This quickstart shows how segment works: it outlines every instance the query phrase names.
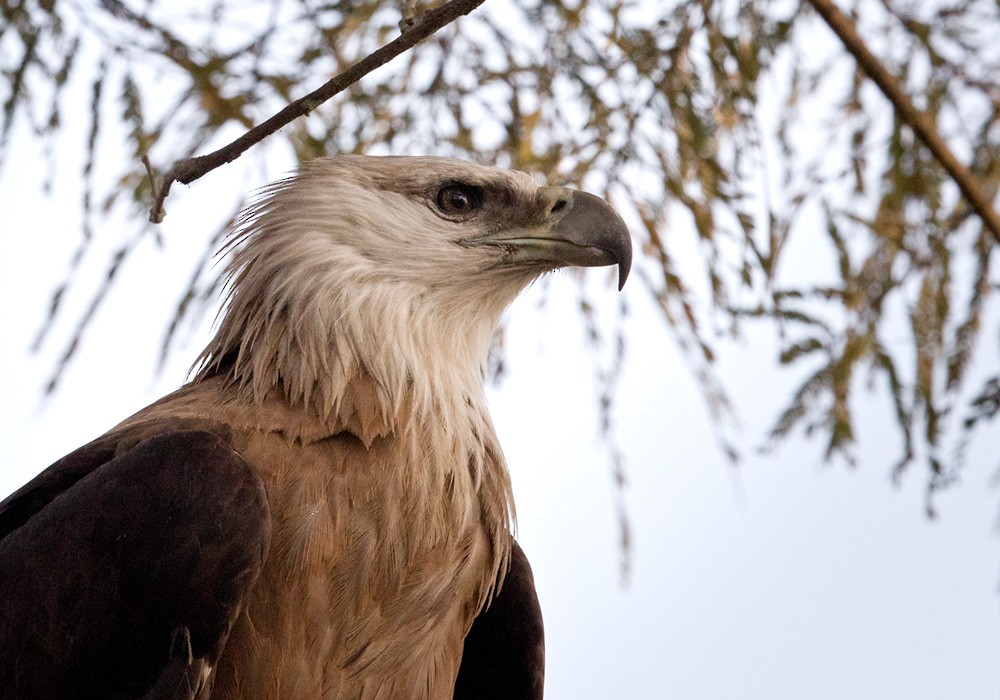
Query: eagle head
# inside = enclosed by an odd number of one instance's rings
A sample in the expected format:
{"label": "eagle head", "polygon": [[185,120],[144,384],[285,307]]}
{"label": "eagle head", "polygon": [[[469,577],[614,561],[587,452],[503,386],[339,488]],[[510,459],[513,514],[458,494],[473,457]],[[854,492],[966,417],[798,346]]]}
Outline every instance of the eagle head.
{"label": "eagle head", "polygon": [[492,334],[503,311],[524,287],[543,273],[564,266],[617,266],[620,289],[628,274],[632,257],[630,236],[622,219],[603,199],[578,190],[541,184],[526,174],[446,158],[339,156],[307,162],[297,174],[266,187],[241,216],[227,246],[234,252],[229,268],[229,299],[216,336],[202,355],[199,376],[224,371],[259,397],[280,384],[290,400],[314,404],[322,414],[337,410],[338,395],[354,373],[369,374],[390,405],[408,389],[463,377],[480,384]]}

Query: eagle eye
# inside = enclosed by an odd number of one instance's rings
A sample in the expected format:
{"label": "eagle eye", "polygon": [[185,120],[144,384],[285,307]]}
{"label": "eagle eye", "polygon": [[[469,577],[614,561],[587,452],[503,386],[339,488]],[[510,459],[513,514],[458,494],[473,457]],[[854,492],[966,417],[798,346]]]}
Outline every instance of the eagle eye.
{"label": "eagle eye", "polygon": [[451,183],[445,185],[438,190],[435,200],[437,208],[445,215],[451,217],[462,217],[467,216],[480,209],[483,203],[483,193],[481,187],[460,183]]}

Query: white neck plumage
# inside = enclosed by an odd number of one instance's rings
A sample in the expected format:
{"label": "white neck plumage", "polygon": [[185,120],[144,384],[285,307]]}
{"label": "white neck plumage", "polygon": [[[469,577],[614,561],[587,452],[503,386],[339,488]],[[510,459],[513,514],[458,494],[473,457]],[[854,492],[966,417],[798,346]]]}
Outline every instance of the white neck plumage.
{"label": "white neck plumage", "polygon": [[[470,310],[468,300],[457,300],[461,310],[403,284],[361,279],[353,273],[351,258],[335,260],[308,250],[308,239],[301,236],[293,242],[264,228],[250,230],[248,244],[236,251],[230,264],[231,284],[228,302],[216,334],[200,356],[194,382],[221,374],[237,389],[241,401],[260,403],[280,392],[285,401],[327,424],[331,432],[350,431],[369,447],[381,439],[399,440],[402,451],[420,464],[419,490],[429,505],[437,499],[456,468],[472,477],[460,486],[471,519],[478,520],[477,510],[484,507],[494,543],[495,569],[500,570],[510,548],[505,541],[514,517],[509,475],[484,401],[483,374],[496,322],[506,303]],[[294,285],[289,280],[289,266],[294,266]]]}
{"label": "white neck plumage", "polygon": [[426,309],[411,291],[397,285],[368,284],[348,290],[318,283],[306,286],[305,299],[278,284],[263,290],[254,284],[270,277],[265,271],[242,270],[217,333],[200,357],[195,380],[225,371],[247,399],[258,402],[277,389],[291,405],[301,405],[322,420],[347,422],[355,408],[351,393],[365,389],[359,383],[369,383],[374,393],[370,414],[361,416],[360,438],[367,443],[398,428],[405,419],[438,420],[448,433],[468,419],[469,409],[483,407],[483,373],[496,319]]}

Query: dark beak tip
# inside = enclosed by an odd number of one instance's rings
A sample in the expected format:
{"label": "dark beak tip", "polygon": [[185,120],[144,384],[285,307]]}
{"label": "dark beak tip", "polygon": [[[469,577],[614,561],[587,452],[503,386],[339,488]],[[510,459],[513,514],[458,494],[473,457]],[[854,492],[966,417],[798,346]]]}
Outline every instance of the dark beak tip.
{"label": "dark beak tip", "polygon": [[631,236],[624,222],[616,212],[614,213],[620,224],[620,245],[616,247],[615,252],[618,264],[618,292],[622,291],[630,273],[633,255]]}

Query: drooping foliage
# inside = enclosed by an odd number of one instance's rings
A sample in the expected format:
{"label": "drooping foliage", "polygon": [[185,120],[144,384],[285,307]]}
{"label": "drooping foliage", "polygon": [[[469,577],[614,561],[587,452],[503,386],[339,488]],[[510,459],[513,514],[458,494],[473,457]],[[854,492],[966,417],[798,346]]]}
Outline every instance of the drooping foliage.
{"label": "drooping foliage", "polygon": [[[954,479],[968,431],[997,418],[1000,375],[967,380],[977,350],[994,353],[998,324],[995,236],[971,209],[951,178],[813,10],[811,2],[760,0],[488,0],[480,9],[448,26],[258,147],[257,157],[289,150],[300,160],[331,152],[437,153],[546,173],[609,196],[634,224],[641,254],[636,277],[683,348],[716,418],[731,410],[715,371],[718,344],[735,341],[746,324],[771,324],[784,346],[778,360],[804,379],[769,433],[773,443],[800,429],[823,437],[827,456],[851,459],[859,389],[887,395],[902,447],[897,473],[915,461],[927,463],[932,491]],[[115,208],[132,208],[141,223],[152,197],[142,155],[163,169],[179,159],[216,148],[391,39],[428,9],[421,2],[264,0],[194,3],[112,0],[91,3],[3,0],[0,33],[0,174],[9,177],[13,164],[4,160],[15,124],[29,123],[52,170],[61,157],[53,145],[70,120],[84,118],[80,256],[100,232],[94,222]],[[844,2],[840,5],[870,49],[952,148],[992,202],[1000,182],[1000,11],[993,0]],[[191,285],[167,331],[217,288],[215,273],[205,264],[219,234],[205,238],[206,256],[192,263]],[[110,258],[107,279],[79,324],[79,336],[148,224],[136,223],[136,233]],[[114,179],[97,179],[101,136],[117,133],[127,155]],[[600,373],[606,419],[626,342],[618,330],[611,368]],[[678,231],[689,231],[698,252],[694,260],[677,258]],[[720,427],[722,448],[735,459],[741,448]],[[58,314],[65,285],[54,294],[52,315]],[[608,342],[588,319],[596,342]],[[581,290],[581,314],[592,312]],[[66,97],[86,94],[86,107]]]}

